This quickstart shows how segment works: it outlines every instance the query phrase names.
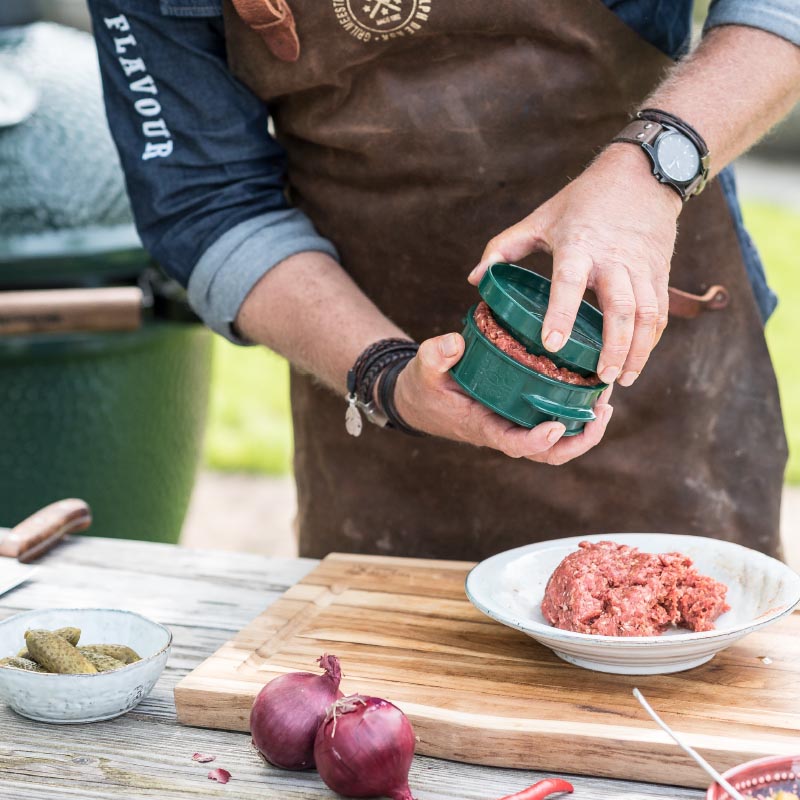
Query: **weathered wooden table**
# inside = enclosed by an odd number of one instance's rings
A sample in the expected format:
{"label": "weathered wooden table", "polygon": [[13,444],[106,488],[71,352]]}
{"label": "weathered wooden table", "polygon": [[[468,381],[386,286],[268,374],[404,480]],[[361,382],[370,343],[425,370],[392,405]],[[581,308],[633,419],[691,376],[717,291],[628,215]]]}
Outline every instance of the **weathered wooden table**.
{"label": "weathered wooden table", "polygon": [[[177,682],[312,568],[317,562],[299,559],[274,559],[229,552],[185,549],[174,546],[113,540],[72,538],[44,558],[34,579],[0,598],[0,619],[27,609],[51,607],[120,607],[136,611],[167,625],[174,633],[174,645],[166,671],[150,696],[130,714],[108,722],[77,726],[52,726],[28,721],[4,707],[0,708],[0,799],[49,800],[65,798],[156,798],[160,800],[203,797],[300,799],[334,797],[315,773],[291,773],[267,767],[252,750],[248,735],[183,727],[176,723],[172,691]],[[538,773],[480,767],[416,757],[409,782],[418,800],[491,800],[524,788],[541,777]],[[575,777],[575,800],[702,800],[702,791]],[[206,779],[210,767],[225,767],[233,776],[226,786]],[[195,751],[217,756],[213,765],[192,762]]]}

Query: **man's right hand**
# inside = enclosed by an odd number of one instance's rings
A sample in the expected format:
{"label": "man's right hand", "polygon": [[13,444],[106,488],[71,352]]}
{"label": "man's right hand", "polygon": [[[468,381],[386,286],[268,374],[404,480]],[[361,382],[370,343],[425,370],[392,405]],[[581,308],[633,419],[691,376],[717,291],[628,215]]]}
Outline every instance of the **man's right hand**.
{"label": "man's right hand", "polygon": [[410,426],[433,435],[497,450],[513,458],[526,458],[533,461],[555,465],[563,464],[583,454],[601,441],[614,409],[608,404],[612,386],[603,393],[594,408],[597,419],[587,424],[581,434],[563,439],[565,427],[559,422],[545,422],[532,429],[523,428],[501,417],[466,395],[447,372],[461,359],[465,346],[463,338],[457,332],[426,340],[421,345],[417,355],[398,376],[395,392],[395,404],[400,415]]}

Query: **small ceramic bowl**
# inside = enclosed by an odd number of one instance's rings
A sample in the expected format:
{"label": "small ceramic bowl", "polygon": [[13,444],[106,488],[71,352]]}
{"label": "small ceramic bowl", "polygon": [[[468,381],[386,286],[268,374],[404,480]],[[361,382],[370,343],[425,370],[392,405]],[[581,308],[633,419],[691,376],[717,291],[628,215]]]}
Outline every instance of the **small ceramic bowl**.
{"label": "small ceramic bowl", "polygon": [[64,675],[39,673],[9,668],[0,668],[0,698],[19,714],[37,721],[52,723],[86,723],[114,718],[131,710],[149,693],[163,671],[171,648],[172,634],[167,628],[140,615],[129,611],[109,609],[46,609],[20,613],[0,622],[0,657],[15,655],[24,645],[24,632],[30,629],[54,629],[71,626],[81,628],[81,644],[115,643],[128,645],[141,656],[141,660],[115,671],[89,675]]}
{"label": "small ceramic bowl", "polygon": [[[780,791],[792,793],[800,797],[800,753],[795,756],[784,756],[764,758],[742,764],[724,773],[723,777],[735,788],[746,797],[751,797],[757,800],[770,800]],[[706,800],[730,800],[729,794],[716,783],[707,790]]]}
{"label": "small ceramic bowl", "polygon": [[[465,586],[469,600],[482,612],[502,623],[520,630],[551,649],[563,660],[582,667],[603,672],[632,675],[667,674],[694,668],[710,660],[714,655],[748,634],[765,627],[791,612],[800,602],[800,576],[784,564],[763,554],[733,543],[702,537],[680,535],[627,533],[594,535],[549,541],[509,550],[483,561],[470,572]],[[679,552],[691,558],[698,571],[728,585],[727,600],[732,609],[716,620],[716,629],[708,632],[689,632],[683,629],[673,629],[660,636],[617,637],[578,633],[555,628],[545,620],[540,607],[548,579],[561,561],[585,540],[593,542],[608,540],[652,553]]]}

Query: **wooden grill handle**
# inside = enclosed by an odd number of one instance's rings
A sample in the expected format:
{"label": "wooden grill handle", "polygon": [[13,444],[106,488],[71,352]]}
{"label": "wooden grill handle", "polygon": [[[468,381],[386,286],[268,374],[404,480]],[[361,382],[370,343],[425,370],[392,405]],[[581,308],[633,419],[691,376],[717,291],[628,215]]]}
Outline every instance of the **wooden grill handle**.
{"label": "wooden grill handle", "polygon": [[62,332],[130,331],[141,327],[143,292],[139,287],[103,287],[105,288],[14,291],[0,291],[0,336],[34,333]]}

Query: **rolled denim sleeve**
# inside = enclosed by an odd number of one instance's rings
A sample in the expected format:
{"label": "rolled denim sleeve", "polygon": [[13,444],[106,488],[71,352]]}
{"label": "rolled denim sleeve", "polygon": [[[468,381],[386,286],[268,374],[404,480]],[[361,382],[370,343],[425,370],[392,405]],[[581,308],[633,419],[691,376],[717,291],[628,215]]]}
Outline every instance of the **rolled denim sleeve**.
{"label": "rolled denim sleeve", "polygon": [[757,28],[778,35],[800,47],[800,0],[713,0],[705,24],[705,30],[722,25],[739,25]]}
{"label": "rolled denim sleeve", "polygon": [[261,101],[229,73],[220,0],[183,0],[177,6],[166,0],[89,0],[103,81],[107,119],[121,159],[137,229],[146,248],[167,273],[188,288],[189,302],[210,328],[241,344],[232,327],[244,299],[268,270],[288,256],[313,249],[337,257],[335,247],[317,233],[307,216],[289,206],[285,194],[286,168],[284,151],[268,132],[268,110]]}

